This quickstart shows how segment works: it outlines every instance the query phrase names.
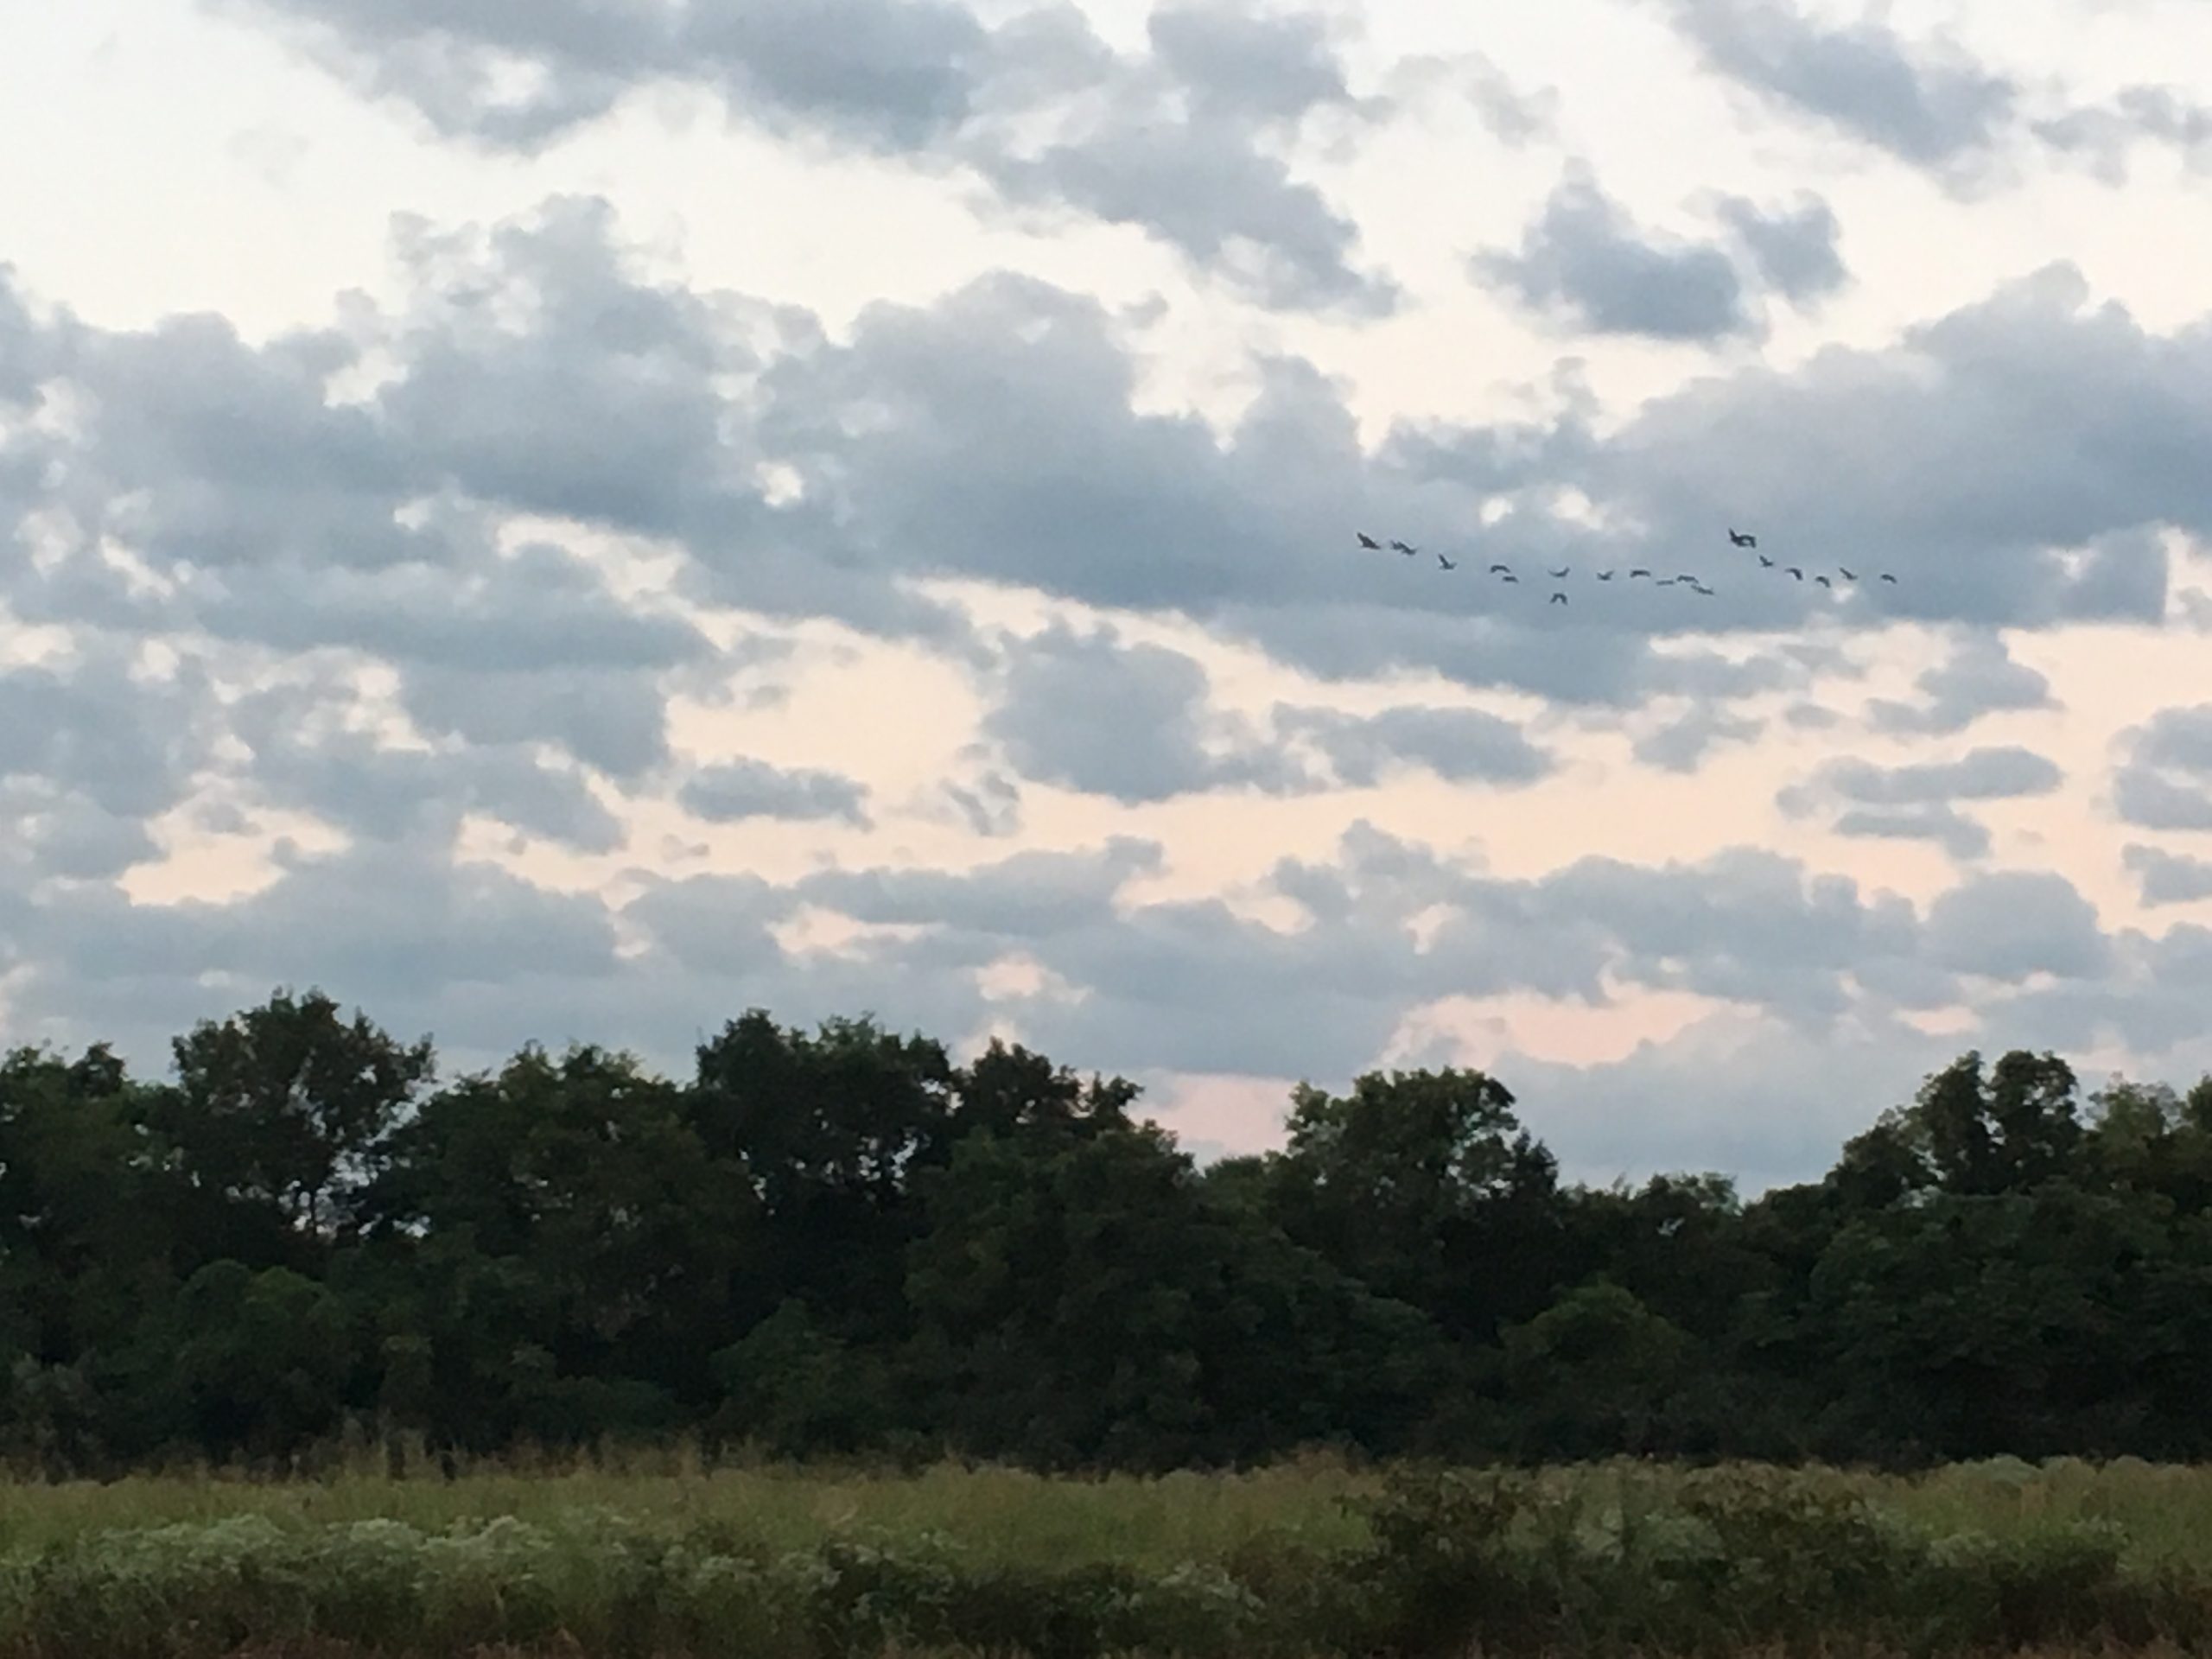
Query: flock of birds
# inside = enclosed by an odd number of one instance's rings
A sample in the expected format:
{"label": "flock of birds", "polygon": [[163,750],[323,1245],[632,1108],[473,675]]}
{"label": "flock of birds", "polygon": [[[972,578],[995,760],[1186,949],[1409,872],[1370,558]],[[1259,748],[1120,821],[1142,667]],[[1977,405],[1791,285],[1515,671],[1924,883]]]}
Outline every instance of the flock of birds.
{"label": "flock of birds", "polygon": [[[1761,568],[1790,576],[1802,583],[1808,579],[1806,571],[1800,566],[1782,565],[1758,550],[1758,537],[1730,527],[1727,532],[1732,546],[1754,551]],[[1703,597],[1713,597],[1716,590],[1702,583],[1695,575],[1685,572],[1661,577],[1647,568],[1631,568],[1626,573],[1627,580],[1647,579],[1657,587],[1685,586]],[[1408,557],[1417,557],[1421,550],[1402,540],[1379,542],[1363,531],[1355,532],[1361,548],[1379,551],[1387,548]],[[1509,563],[1492,563],[1486,572],[1506,583],[1518,584],[1520,578]],[[1434,554],[1440,567],[1446,572],[1459,569],[1459,563],[1441,553]],[[1572,566],[1543,569],[1555,582],[1572,575]],[[1824,588],[1834,589],[1834,582],[1828,574],[1815,572],[1809,579]],[[1859,573],[1838,565],[1836,573],[1846,582],[1858,583]],[[1592,572],[1599,582],[1610,582],[1621,574],[1617,569]],[[1564,589],[1553,590],[1548,603],[1564,605],[1570,602]],[[1878,572],[1876,580],[1895,585],[1898,579],[1889,572]]]}

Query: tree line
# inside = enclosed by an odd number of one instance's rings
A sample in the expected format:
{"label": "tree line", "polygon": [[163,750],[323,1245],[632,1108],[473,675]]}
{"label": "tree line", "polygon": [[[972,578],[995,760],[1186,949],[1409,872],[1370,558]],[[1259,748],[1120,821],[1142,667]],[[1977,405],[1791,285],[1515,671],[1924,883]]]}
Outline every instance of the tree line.
{"label": "tree line", "polygon": [[1656,1176],[1638,1187],[1567,1185],[1497,1079],[1465,1069],[1367,1074],[1344,1095],[1300,1086],[1282,1151],[1200,1165],[1135,1109],[1141,1090],[998,1041],[963,1066],[938,1041],[852,1019],[792,1029],[753,1009],[698,1046],[688,1082],[605,1047],[525,1048],[501,1068],[440,1084],[431,1041],[404,1042],[322,994],[287,992],[176,1039],[168,1080],[134,1078],[110,1049],[18,1049],[0,1064],[0,1459],[54,1474],[103,1473],[177,1458],[283,1461],[351,1440],[474,1455],[676,1437],[783,1456],[979,1457],[1053,1469],[1216,1466],[1327,1445],[1360,1455],[1537,1462],[1627,1454],[1911,1465],[2001,1453],[2202,1459],[2212,1448],[2212,1077],[2188,1091],[2120,1082],[2089,1095],[2056,1055],[1967,1053],[1846,1145],[1825,1178],[1744,1201],[1719,1174]]}

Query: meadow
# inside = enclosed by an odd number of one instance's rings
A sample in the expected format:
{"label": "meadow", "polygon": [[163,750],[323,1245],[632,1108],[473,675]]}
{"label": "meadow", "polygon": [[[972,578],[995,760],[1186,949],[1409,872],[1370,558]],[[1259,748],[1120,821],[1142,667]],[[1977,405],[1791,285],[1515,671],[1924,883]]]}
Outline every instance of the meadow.
{"label": "meadow", "polygon": [[0,1484],[0,1656],[421,1655],[455,1653],[788,1656],[961,1652],[1074,1659],[1126,1651],[1243,1659],[1344,1654],[2191,1652],[2212,1645],[2212,1469],[2002,1459],[1905,1477],[1735,1465],[1696,1470],[1630,1461],[1522,1472],[1368,1468],[1315,1458],[1245,1472],[1067,1478],[950,1464],[910,1471],[764,1465],[714,1467],[677,1452],[393,1478],[365,1460],[286,1480],[206,1470],[92,1483]]}

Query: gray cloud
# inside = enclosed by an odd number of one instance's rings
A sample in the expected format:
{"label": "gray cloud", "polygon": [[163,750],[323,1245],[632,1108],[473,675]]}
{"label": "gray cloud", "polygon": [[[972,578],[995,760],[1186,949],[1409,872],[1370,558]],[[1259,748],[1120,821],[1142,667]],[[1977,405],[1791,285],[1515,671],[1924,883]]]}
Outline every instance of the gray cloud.
{"label": "gray cloud", "polygon": [[1207,790],[1251,787],[1271,792],[1294,792],[1313,787],[1313,780],[1265,736],[1207,709],[1209,678],[1202,665],[1182,653],[1149,644],[1125,644],[1108,627],[1082,636],[1057,623],[1042,634],[1008,647],[1010,661],[996,704],[983,720],[983,733],[1000,745],[1022,777],[1137,804]]}
{"label": "gray cloud", "polygon": [[2112,947],[2099,926],[2095,911],[2063,875],[2046,872],[2003,872],[1977,876],[1938,899],[1927,914],[1928,944],[1931,960],[1955,971],[2002,980],[2019,980],[2044,972],[2067,979],[2089,979],[2104,971],[2112,963]]}
{"label": "gray cloud", "polygon": [[[704,298],[632,276],[601,205],[563,201],[493,232],[403,233],[404,307],[251,348],[223,327],[177,322],[140,335],[69,327],[39,337],[99,412],[85,434],[42,456],[29,503],[77,526],[65,555],[10,571],[9,602],[28,620],[145,631],[186,623],[229,638],[366,651],[401,668],[407,706],[430,729],[506,741],[549,740],[626,777],[663,762],[652,704],[676,676],[717,668],[686,624],[610,592],[566,555],[490,550],[480,516],[523,512],[682,548],[672,597],[737,606],[769,620],[822,617],[975,655],[963,619],[910,578],[980,577],[1099,607],[1189,618],[1331,679],[1413,671],[1622,709],[1669,694],[1724,701],[1804,687],[1816,665],[1802,656],[1663,651],[1668,632],[1878,626],[1897,616],[2037,627],[2087,618],[2162,619],[2167,567],[2153,525],[2212,531],[2212,495],[2192,457],[2212,436],[2212,352],[2201,331],[2151,335],[2059,268],[1913,332],[1892,352],[1827,352],[1796,371],[1720,375],[1655,400],[1601,440],[1592,404],[1565,384],[1555,415],[1487,426],[1402,428],[1368,450],[1338,388],[1300,359],[1264,359],[1258,397],[1225,431],[1189,415],[1139,412],[1137,359],[1122,325],[1097,303],[1025,278],[987,277],[928,307],[872,307],[839,342],[804,315],[725,295]],[[1580,575],[1686,547],[1717,594],[1586,583]],[[1860,570],[1831,594],[1783,579],[1719,543],[1728,522],[1756,525],[1795,563]],[[1571,607],[1481,576],[1496,556],[1578,571]],[[1459,572],[1353,549],[1354,524],[1460,553]],[[598,463],[602,407],[621,410],[645,484]],[[375,348],[391,372],[371,401],[335,401],[330,384]],[[175,591],[159,601],[101,550],[124,548]],[[1614,528],[1595,529],[1558,511],[1562,487],[1581,489]],[[568,663],[588,664],[592,692],[567,697],[543,676]],[[798,486],[771,505],[760,474],[772,465]],[[1469,536],[1486,503],[1505,515]]]}
{"label": "gray cloud", "polygon": [[200,662],[188,658],[166,677],[135,677],[129,653],[101,645],[57,664],[0,668],[0,782],[37,778],[113,817],[135,819],[155,816],[181,799],[196,769],[206,762],[213,735],[212,685]]}
{"label": "gray cloud", "polygon": [[1840,808],[1832,826],[1835,832],[1848,836],[1932,841],[1961,861],[1980,857],[1990,850],[1991,839],[1985,827],[1955,810],[1955,802],[2022,798],[2051,793],[2063,782],[2063,772],[2046,758],[2016,747],[1978,748],[1954,760],[1885,767],[1853,757],[1825,763],[1809,779],[1779,791],[1776,804],[1791,817],[1806,817],[1827,808]]}
{"label": "gray cloud", "polygon": [[[816,139],[938,168],[966,167],[1010,207],[1069,212],[1141,230],[1272,307],[1383,315],[1399,302],[1394,283],[1354,267],[1357,229],[1274,153],[1313,111],[1333,109],[1365,120],[1383,112],[1351,93],[1339,55],[1318,15],[1262,13],[1215,0],[1182,0],[1152,14],[1146,51],[1124,56],[1102,41],[1077,7],[1047,3],[993,26],[950,0],[701,0],[687,5],[556,0],[508,14],[343,0],[207,0],[238,20],[271,26],[365,94],[406,104],[445,137],[532,153],[607,113],[627,91],[660,85],[696,87],[718,99],[733,117],[784,137]],[[1510,132],[1514,102],[1479,86],[1478,107]],[[532,89],[519,99],[501,93],[523,65]]]}
{"label": "gray cloud", "polygon": [[1829,24],[1810,16],[1793,0],[1654,0],[1711,70],[1769,105],[1815,122],[1936,175],[1961,194],[1994,182],[2010,157],[2031,148],[2084,162],[2107,184],[2125,183],[2133,150],[2146,142],[2172,149],[2196,170],[2212,168],[2212,111],[2175,86],[2132,85],[2101,102],[2080,103],[2055,88],[2034,88],[1988,68],[1946,37],[1911,43],[1878,16],[1850,24]]}
{"label": "gray cloud", "polygon": [[1764,729],[1763,722],[1731,713],[1721,706],[1709,702],[1697,705],[1671,721],[1637,739],[1631,749],[1638,762],[1675,773],[1694,773],[1714,748],[1723,744],[1754,742]]}
{"label": "gray cloud", "polygon": [[1477,279],[1508,293],[1530,308],[1556,314],[1574,325],[1600,334],[1643,336],[1663,340],[1710,342],[1761,332],[1761,324],[1750,308],[1741,277],[1728,254],[1713,245],[1650,237],[1600,190],[1586,168],[1576,167],[1560,181],[1517,251],[1478,253],[1470,265]]}
{"label": "gray cloud", "polygon": [[2016,747],[1977,748],[1954,760],[1884,767],[1851,757],[1830,762],[1820,768],[1808,785],[1796,785],[1782,791],[1785,806],[1815,799],[1823,794],[1860,804],[1885,806],[1934,804],[1961,800],[1993,800],[2051,793],[2063,782],[2063,772],[2045,757]]}
{"label": "gray cloud", "polygon": [[1510,721],[1475,709],[1413,706],[1391,709],[1366,717],[1329,709],[1278,705],[1274,715],[1278,730],[1309,740],[1324,753],[1339,785],[1354,788],[1373,787],[1395,768],[1418,766],[1451,782],[1526,785],[1550,775],[1557,767],[1552,757],[1535,745]]}
{"label": "gray cloud", "polygon": [[1953,173],[1970,170],[1984,161],[2012,122],[2022,92],[2010,79],[1990,73],[1946,42],[1915,48],[1883,22],[1829,26],[1788,0],[1659,0],[1669,17],[1713,70],[1773,104],[1811,118],[1910,163]]}
{"label": "gray cloud", "polygon": [[2126,181],[2133,151],[2144,142],[2161,143],[2178,152],[2188,167],[2200,173],[2212,169],[2212,110],[2171,87],[2138,86],[2125,88],[2104,104],[2080,106],[2033,123],[2034,135],[2054,151],[2083,159],[2103,181],[2117,186]]}
{"label": "gray cloud", "polygon": [[1799,306],[1832,296],[1851,280],[1840,251],[1840,225],[1832,208],[1820,197],[1805,193],[1790,207],[1769,209],[1742,197],[1730,197],[1719,203],[1719,215],[1745,248],[1765,285]]}
{"label": "gray cloud", "polygon": [[356,837],[435,848],[449,846],[465,815],[481,814],[581,852],[607,853],[623,843],[622,826],[577,771],[556,766],[520,747],[488,745],[422,748],[387,747],[347,723],[355,704],[348,689],[327,685],[283,685],[245,696],[232,706],[232,729],[253,756],[244,784],[248,793],[282,809],[307,811]]}
{"label": "gray cloud", "polygon": [[1989,714],[2057,708],[2045,675],[2012,660],[2001,634],[1970,633],[1958,637],[1946,662],[1921,673],[1916,683],[1927,701],[1917,705],[1878,698],[1867,706],[1868,722],[1878,731],[1897,734],[1952,734],[1962,731]]}
{"label": "gray cloud", "polygon": [[2120,820],[2140,828],[2164,830],[2212,830],[2212,703],[2164,709],[2145,724],[2125,732],[2114,741],[2119,758],[2113,781],[2113,805]]}
{"label": "gray cloud", "polygon": [[1854,808],[1838,814],[1831,826],[1836,834],[1855,838],[1930,841],[1941,846],[1953,858],[1963,861],[1984,856],[1992,849],[1992,837],[1986,827],[1942,804],[1897,808]]}
{"label": "gray cloud", "polygon": [[2212,898],[2212,862],[2137,842],[2123,848],[2123,866],[2138,877],[2142,904],[2148,907],[2190,903]]}
{"label": "gray cloud", "polygon": [[799,821],[837,819],[861,828],[869,825],[867,787],[841,774],[816,769],[785,769],[748,758],[705,767],[688,779],[678,792],[678,803],[695,816],[721,823],[760,817]]}

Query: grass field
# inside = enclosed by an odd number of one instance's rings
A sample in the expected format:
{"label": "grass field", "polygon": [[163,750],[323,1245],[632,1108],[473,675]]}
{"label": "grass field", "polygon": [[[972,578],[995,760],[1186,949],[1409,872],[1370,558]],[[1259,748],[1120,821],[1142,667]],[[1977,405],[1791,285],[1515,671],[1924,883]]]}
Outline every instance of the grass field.
{"label": "grass field", "polygon": [[1471,1476],[1405,1481],[1322,1459],[1240,1474],[1065,1479],[948,1465],[912,1473],[701,1465],[677,1454],[394,1480],[366,1463],[311,1480],[264,1481],[208,1472],[70,1484],[0,1484],[0,1656],[423,1653],[481,1651],[776,1656],[989,1649],[1062,1659],[1135,1649],[1211,1659],[1376,1651],[1654,1652],[1967,1652],[2023,1643],[2054,1653],[2212,1651],[2212,1470],[2002,1460],[1901,1479],[1836,1471],[1688,1471],[1623,1463],[1489,1482]]}

